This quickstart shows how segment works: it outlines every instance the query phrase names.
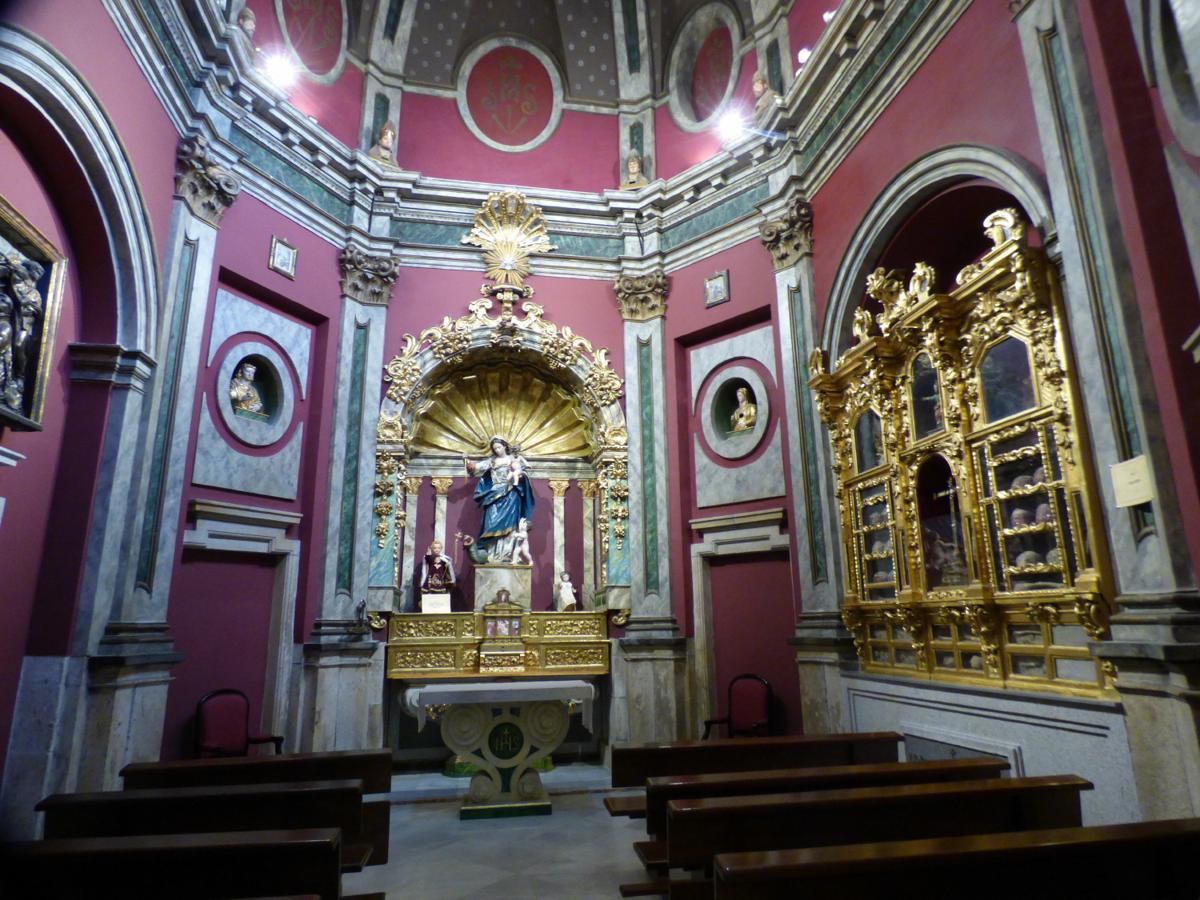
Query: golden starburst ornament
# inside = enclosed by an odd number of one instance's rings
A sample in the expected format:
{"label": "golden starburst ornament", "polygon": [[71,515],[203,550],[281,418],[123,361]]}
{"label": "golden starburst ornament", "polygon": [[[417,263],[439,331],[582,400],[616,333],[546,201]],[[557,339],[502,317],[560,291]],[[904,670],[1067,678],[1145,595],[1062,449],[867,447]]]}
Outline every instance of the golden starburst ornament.
{"label": "golden starburst ornament", "polygon": [[471,231],[461,239],[461,243],[477,246],[484,250],[484,260],[487,267],[486,276],[500,286],[523,288],[524,278],[530,274],[529,257],[532,253],[553,251],[557,248],[550,243],[544,219],[540,208],[528,203],[525,197],[516,191],[490,193],[477,214]]}

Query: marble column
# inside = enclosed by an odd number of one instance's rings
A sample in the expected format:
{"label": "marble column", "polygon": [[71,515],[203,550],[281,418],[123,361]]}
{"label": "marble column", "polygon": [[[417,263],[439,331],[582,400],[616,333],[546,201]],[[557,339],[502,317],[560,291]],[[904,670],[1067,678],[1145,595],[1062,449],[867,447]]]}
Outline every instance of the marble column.
{"label": "marble column", "polygon": [[643,273],[623,273],[615,282],[616,299],[624,321],[627,423],[628,427],[628,518],[626,535],[629,542],[630,610],[625,637],[620,640],[624,708],[614,697],[614,716],[625,716],[624,731],[631,740],[668,740],[689,735],[685,670],[686,646],[673,615],[669,560],[669,519],[667,439],[665,417],[660,414],[667,404],[664,381],[664,321],[669,283],[662,269]]}
{"label": "marble column", "polygon": [[320,612],[310,639],[304,646],[302,704],[304,750],[360,749],[381,732],[370,711],[382,709],[382,679],[373,678],[380,649],[359,613],[366,609],[369,588],[375,470],[376,410],[381,391],[384,327],[393,285],[398,272],[398,260],[386,252],[375,252],[352,244],[344,249],[339,260],[342,273],[342,312],[339,324],[326,534]]}
{"label": "marble column", "polygon": [[809,374],[806,361],[817,347],[812,261],[812,209],[791,182],[762,208],[767,221],[760,225],[760,236],[775,268],[776,305],[788,438],[788,466],[791,503],[790,528],[792,539],[790,554],[802,605],[793,642],[800,681],[803,719],[806,730],[815,733],[837,730],[843,716],[839,672],[842,661],[854,659],[852,640],[841,624],[837,574],[839,562],[837,509],[826,433],[820,421],[808,383]]}
{"label": "marble column", "polygon": [[33,834],[37,822],[31,807],[44,795],[65,790],[101,790],[119,787],[118,771],[125,763],[159,758],[170,669],[180,660],[167,631],[167,600],[178,537],[179,501],[194,400],[198,348],[209,293],[214,252],[220,220],[240,193],[240,181],[210,151],[204,136],[183,137],[177,149],[175,192],[164,255],[163,290],[156,344],[142,350],[113,345],[74,344],[71,349],[71,381],[107,387],[110,399],[80,592],[81,602],[67,657],[25,657],[14,712],[13,735],[0,794],[0,818],[13,825],[12,834]]}
{"label": "marble column", "polygon": [[435,492],[435,517],[433,533],[433,538],[446,546],[446,528],[447,494],[452,485],[452,477],[433,477],[431,483]]}
{"label": "marble column", "polygon": [[[1116,586],[1115,611],[1108,626],[1110,638],[1089,644],[1112,677],[1125,711],[1138,797],[1144,818],[1190,817],[1200,814],[1200,592],[1195,587],[1167,450],[1141,327],[1135,280],[1115,189],[1124,156],[1110,156],[1102,133],[1095,127],[1112,72],[1099,75],[1093,69],[1106,63],[1103,55],[1090,53],[1078,5],[1062,0],[1029,0],[1015,10],[1046,168],[1056,241],[1047,250],[1061,259],[1065,308],[1087,422]],[[1153,502],[1132,508],[1117,508],[1109,466],[1141,454],[1147,455],[1157,488]]]}
{"label": "marble column", "polygon": [[420,489],[423,479],[418,476],[410,476],[404,479],[406,522],[400,559],[400,571],[399,576],[401,612],[416,612],[416,587],[413,580],[416,564],[417,548],[416,543],[418,502]]}
{"label": "marble column", "polygon": [[642,158],[642,171],[649,180],[656,180],[654,107],[652,92],[653,50],[648,13],[644,0],[636,0],[635,4],[612,3],[613,32],[618,88],[620,143],[620,176],[624,178],[626,161],[633,150],[638,150]]}
{"label": "marble column", "polygon": [[597,483],[592,480],[578,482],[583,497],[581,521],[581,527],[583,538],[583,563],[584,567],[580,589],[581,609],[592,609],[595,605],[595,596],[597,588],[596,576],[597,572],[595,504],[598,491]]}
{"label": "marble column", "polygon": [[566,570],[565,496],[570,484],[569,480],[555,480],[547,481],[553,496],[553,536],[554,570],[553,584],[556,586],[562,572]]}

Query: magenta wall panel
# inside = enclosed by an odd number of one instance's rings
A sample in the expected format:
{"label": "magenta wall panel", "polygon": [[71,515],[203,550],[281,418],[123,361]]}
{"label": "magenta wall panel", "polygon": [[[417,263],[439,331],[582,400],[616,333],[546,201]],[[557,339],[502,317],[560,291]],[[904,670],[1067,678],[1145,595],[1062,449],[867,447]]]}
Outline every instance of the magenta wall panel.
{"label": "magenta wall panel", "polygon": [[799,605],[793,598],[788,554],[782,553],[747,555],[713,560],[709,568],[713,615],[716,705],[722,716],[727,713],[727,687],[731,679],[742,673],[758,674],[769,681],[777,700],[774,728],[776,734],[802,734],[801,701],[793,650],[788,641],[793,635]]}
{"label": "magenta wall panel", "polygon": [[276,573],[276,559],[252,554],[187,551],[174,577],[168,621],[184,659],[172,669],[163,736],[162,759],[170,759],[193,756],[192,720],[197,702],[206,692],[220,688],[237,688],[250,698],[250,729],[257,734],[262,710],[271,609]]}

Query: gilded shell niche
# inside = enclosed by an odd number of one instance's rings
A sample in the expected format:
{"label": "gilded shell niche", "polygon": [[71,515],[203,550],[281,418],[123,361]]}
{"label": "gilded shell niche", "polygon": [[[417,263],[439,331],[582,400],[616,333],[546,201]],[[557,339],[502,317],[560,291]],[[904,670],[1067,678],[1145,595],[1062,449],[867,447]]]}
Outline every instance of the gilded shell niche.
{"label": "gilded shell niche", "polygon": [[591,458],[593,451],[591,421],[570,392],[532,368],[505,363],[494,363],[456,372],[431,388],[413,422],[412,453],[461,454],[475,455],[484,452],[492,435],[504,436],[527,456]]}

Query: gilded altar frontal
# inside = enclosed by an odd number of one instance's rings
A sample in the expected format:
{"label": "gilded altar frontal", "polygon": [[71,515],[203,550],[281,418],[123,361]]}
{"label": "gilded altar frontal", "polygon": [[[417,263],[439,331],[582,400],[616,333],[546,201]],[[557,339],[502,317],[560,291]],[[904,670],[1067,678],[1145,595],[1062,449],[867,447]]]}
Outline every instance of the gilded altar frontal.
{"label": "gilded altar frontal", "polygon": [[[997,862],[1065,895],[1200,895],[1177,863],[1200,849],[1200,325],[1200,18],[1189,0],[425,0],[10,0],[0,4],[0,850],[1,896],[136,896],[141,883],[209,896],[775,896],[959,893]],[[798,796],[877,790],[845,822]],[[298,852],[296,826],[337,832]],[[1069,831],[1052,854],[1037,833]],[[910,848],[866,851],[901,834]],[[835,876],[817,863],[847,852]]]}

